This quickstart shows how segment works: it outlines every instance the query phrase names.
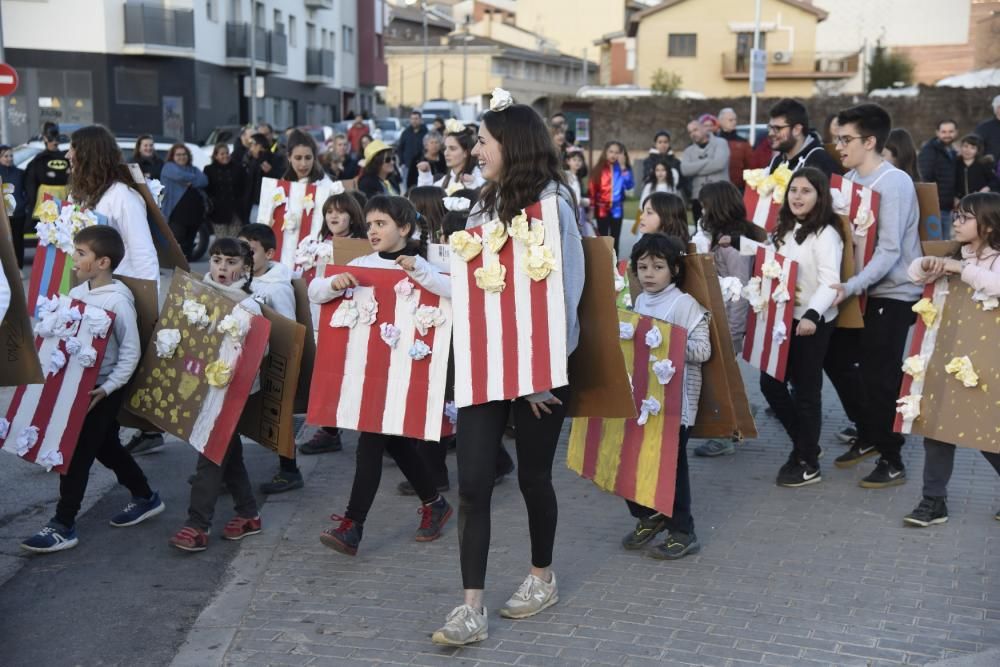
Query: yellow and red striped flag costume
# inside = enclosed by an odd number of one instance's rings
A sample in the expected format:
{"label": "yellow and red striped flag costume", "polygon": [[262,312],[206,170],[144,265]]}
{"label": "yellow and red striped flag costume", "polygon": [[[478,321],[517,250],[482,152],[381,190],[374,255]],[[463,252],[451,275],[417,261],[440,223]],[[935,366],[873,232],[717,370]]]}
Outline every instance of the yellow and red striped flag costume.
{"label": "yellow and red striped flag costume", "polygon": [[[632,380],[633,398],[639,413],[644,400],[653,399],[659,404],[658,414],[649,414],[645,425],[640,425],[637,418],[629,419],[578,418],[573,420],[567,459],[568,467],[606,491],[669,515],[673,507],[676,473],[677,453],[682,403],[686,331],[680,327],[626,310],[619,310],[619,319],[624,331],[620,341],[626,364]],[[661,384],[653,369],[654,362],[668,359],[673,363],[674,375],[666,384]],[[650,348],[646,335],[654,328],[659,331],[661,342]],[[629,325],[635,333],[628,338],[627,332]]]}

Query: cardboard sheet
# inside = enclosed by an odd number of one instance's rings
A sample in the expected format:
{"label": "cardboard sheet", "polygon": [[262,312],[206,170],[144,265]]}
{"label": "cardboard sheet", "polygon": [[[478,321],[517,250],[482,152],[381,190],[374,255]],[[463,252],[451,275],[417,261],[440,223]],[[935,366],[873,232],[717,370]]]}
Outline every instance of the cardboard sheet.
{"label": "cardboard sheet", "polygon": [[[114,278],[125,284],[133,294],[137,314],[140,340],[140,350],[144,351],[149,347],[159,316],[159,310],[157,284],[153,281],[115,275]],[[118,417],[120,424],[125,427],[136,428],[148,433],[159,430],[147,420],[140,417],[131,412],[123,405]],[[126,396],[131,395],[135,378],[134,374],[133,379],[123,390]]]}
{"label": "cardboard sheet", "polygon": [[[836,324],[837,328],[858,329],[864,326],[861,304],[858,296],[854,295],[844,300],[838,307],[839,312]],[[854,257],[854,243],[846,242],[843,248],[841,271],[841,281],[845,282],[856,274],[856,269]],[[846,216],[839,216],[841,223],[841,229],[842,239],[850,239],[853,232],[853,227]]]}
{"label": "cardboard sheet", "polygon": [[12,238],[10,223],[3,205],[0,205],[0,264],[10,291],[10,301],[0,324],[0,386],[13,386],[42,383],[44,379],[35,345],[21,272],[17,265]]}
{"label": "cardboard sheet", "polygon": [[922,241],[934,241],[943,240],[944,236],[942,227],[941,214],[937,183],[915,183],[919,210],[919,236]]}
{"label": "cardboard sheet", "polygon": [[191,271],[188,262],[151,192],[148,187],[140,167],[136,164],[128,164],[129,169],[138,192],[146,203],[147,219],[154,244],[156,248],[160,268],[167,269],[179,269],[185,271]]}

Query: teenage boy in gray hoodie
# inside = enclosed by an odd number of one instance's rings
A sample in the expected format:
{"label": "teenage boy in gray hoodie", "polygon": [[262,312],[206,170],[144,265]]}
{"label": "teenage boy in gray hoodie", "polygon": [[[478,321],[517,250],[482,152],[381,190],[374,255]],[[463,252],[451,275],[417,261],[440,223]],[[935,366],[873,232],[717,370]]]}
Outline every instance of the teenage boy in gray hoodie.
{"label": "teenage boy in gray hoodie", "polygon": [[73,269],[80,283],[69,292],[70,297],[115,314],[95,388],[90,392],[91,400],[68,471],[60,477],[60,495],[55,515],[38,533],[20,544],[23,549],[37,553],[50,553],[75,547],[78,543],[75,520],[87,487],[90,471],[95,458],[115,473],[118,481],[130,491],[132,498],[122,511],[111,518],[110,522],[113,527],[133,526],[162,512],[165,507],[158,494],[151,489],[143,472],[120,442],[117,416],[125,397],[124,389],[138,365],[141,353],[136,311],[132,292],[122,283],[112,278],[112,273],[124,257],[125,247],[121,235],[110,225],[97,225],[82,229],[74,238]]}
{"label": "teenage boy in gray hoodie", "polygon": [[[850,450],[835,460],[837,467],[850,467],[870,456],[880,455],[875,470],[859,483],[863,488],[883,488],[905,483],[905,471],[900,452],[905,438],[893,431],[896,403],[902,377],[901,365],[909,328],[916,319],[911,307],[919,300],[923,288],[909,281],[907,270],[911,262],[922,255],[918,231],[919,213],[915,188],[909,176],[883,159],[881,153],[891,128],[891,118],[885,110],[874,104],[863,104],[839,112],[835,144],[847,173],[845,178],[874,190],[880,196],[877,224],[877,242],[872,259],[860,272],[845,283],[833,286],[838,291],[837,304],[849,296],[867,292],[864,326],[856,343],[836,356],[842,360],[853,356],[857,364],[843,363],[837,368],[825,367],[841,398],[848,397],[855,405],[844,407],[848,414],[858,414],[858,435]],[[836,344],[844,345],[844,338],[837,338]]]}

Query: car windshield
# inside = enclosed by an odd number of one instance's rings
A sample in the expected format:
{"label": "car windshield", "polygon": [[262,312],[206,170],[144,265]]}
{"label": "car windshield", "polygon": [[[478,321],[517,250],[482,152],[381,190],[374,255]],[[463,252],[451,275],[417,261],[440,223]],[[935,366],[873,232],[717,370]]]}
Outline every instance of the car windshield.
{"label": "car windshield", "polygon": [[378,129],[387,130],[393,130],[397,129],[396,122],[391,120],[379,120],[375,122]]}
{"label": "car windshield", "polygon": [[18,165],[32,158],[42,151],[42,148],[33,146],[24,145],[13,148],[13,164]]}

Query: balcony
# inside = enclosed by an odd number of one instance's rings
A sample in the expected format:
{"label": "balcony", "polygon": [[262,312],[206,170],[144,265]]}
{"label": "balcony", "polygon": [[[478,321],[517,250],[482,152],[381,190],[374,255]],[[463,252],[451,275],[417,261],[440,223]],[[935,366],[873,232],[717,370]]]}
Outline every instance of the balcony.
{"label": "balcony", "polygon": [[[268,31],[257,26],[254,33],[254,58],[256,66],[263,71],[284,73],[287,68],[287,37],[284,33]],[[250,25],[245,23],[226,23],[226,65],[233,67],[250,67]]]}
{"label": "balcony", "polygon": [[305,7],[308,9],[333,9],[334,4],[333,0],[304,0]]}
{"label": "balcony", "polygon": [[306,51],[306,83],[327,84],[332,83],[335,76],[335,55],[333,51],[325,49],[313,49],[311,48]]}
{"label": "balcony", "polygon": [[[808,51],[768,51],[766,73],[767,79],[797,79],[820,80],[845,79],[852,77],[859,72],[859,53],[824,54]],[[725,79],[732,80],[749,79],[751,65],[749,53],[744,54],[735,52],[722,53],[722,74]]]}
{"label": "balcony", "polygon": [[124,14],[125,50],[130,53],[149,54],[163,53],[175,56],[178,50],[190,51],[194,49],[194,10],[168,9],[159,6],[140,4],[127,4],[123,6]]}

